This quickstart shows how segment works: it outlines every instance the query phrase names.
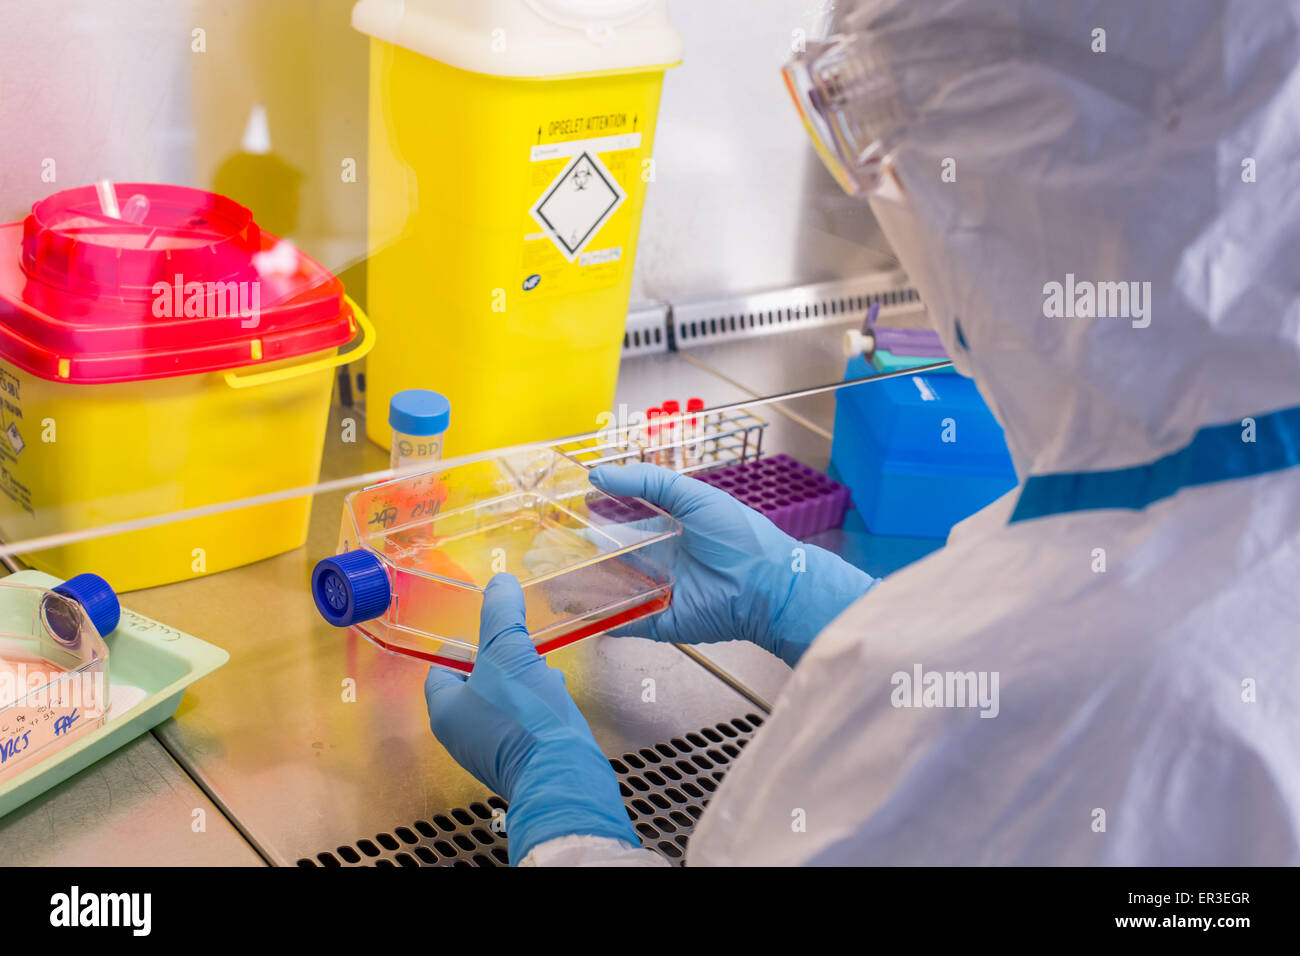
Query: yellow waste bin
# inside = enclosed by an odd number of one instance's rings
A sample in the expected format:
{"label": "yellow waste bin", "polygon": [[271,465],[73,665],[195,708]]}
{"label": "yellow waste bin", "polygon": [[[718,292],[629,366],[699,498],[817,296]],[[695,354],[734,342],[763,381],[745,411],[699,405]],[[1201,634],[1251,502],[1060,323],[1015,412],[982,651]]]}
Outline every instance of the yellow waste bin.
{"label": "yellow waste bin", "polygon": [[[299,547],[307,537],[311,497],[274,498],[258,505],[158,524],[152,518],[312,485],[318,479],[336,367],[364,355],[375,339],[369,321],[349,304],[340,281],[313,260],[260,229],[248,209],[221,195],[173,185],[122,183],[105,187],[118,207],[136,206],[134,219],[105,213],[95,186],[64,190],[37,202],[25,221],[0,225],[0,538],[9,544],[40,539],[40,547],[20,554],[31,566],[63,578],[88,570],[110,579],[118,592],[152,587],[251,563]],[[125,532],[83,538],[83,532],[142,521]],[[341,351],[361,331],[356,348]]]}
{"label": "yellow waste bin", "polygon": [[370,36],[369,226],[368,309],[379,335],[366,367],[367,434],[380,445],[389,445],[388,404],[396,391],[430,388],[448,397],[454,413],[444,452],[450,455],[593,430],[613,400],[644,192],[654,173],[651,152],[663,72],[680,59],[681,43],[660,0],[360,0],[353,9],[353,26]]}

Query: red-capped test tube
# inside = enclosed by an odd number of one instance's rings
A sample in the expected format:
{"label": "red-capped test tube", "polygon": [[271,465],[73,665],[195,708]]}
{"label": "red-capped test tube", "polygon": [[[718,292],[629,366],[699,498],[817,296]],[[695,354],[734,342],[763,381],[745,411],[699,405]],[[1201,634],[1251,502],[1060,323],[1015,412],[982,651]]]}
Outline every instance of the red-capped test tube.
{"label": "red-capped test tube", "polygon": [[[700,463],[702,456],[703,416],[698,414],[690,414],[685,423],[687,443],[685,447],[687,464],[692,466]],[[698,397],[689,397],[687,403],[687,413],[703,412],[705,406],[703,399]]]}
{"label": "red-capped test tube", "polygon": [[681,422],[675,419],[680,415],[681,409],[679,401],[669,399],[663,402],[661,407],[665,418],[662,429],[663,444],[666,451],[665,457],[667,466],[675,469],[679,467],[681,460],[680,437],[683,431]]}
{"label": "red-capped test tube", "polygon": [[663,413],[661,408],[657,407],[647,409],[646,416],[647,425],[646,429],[648,454],[642,454],[643,460],[648,460],[656,464],[660,463],[661,454],[659,449],[660,443],[660,426],[659,421]]}

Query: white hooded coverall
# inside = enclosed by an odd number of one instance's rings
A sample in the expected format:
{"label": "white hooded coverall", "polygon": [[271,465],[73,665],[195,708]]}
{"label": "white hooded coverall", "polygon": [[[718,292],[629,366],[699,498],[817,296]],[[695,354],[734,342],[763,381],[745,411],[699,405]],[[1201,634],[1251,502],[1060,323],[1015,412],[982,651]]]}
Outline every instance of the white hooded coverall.
{"label": "white hooded coverall", "polygon": [[[766,723],[727,774],[691,839],[687,864],[1300,864],[1300,3],[1211,1],[881,0],[863,3],[848,22],[878,35],[904,119],[870,203],[961,372],[973,378],[1004,427],[1021,486],[955,528],[945,548],[881,582],[824,630],[795,669]],[[900,706],[897,676],[923,672],[998,675],[996,717],[969,706]],[[539,845],[525,863],[654,863],[657,855],[615,841],[574,835]],[[1128,309],[1053,310],[1050,289],[1128,283]],[[1012,54],[961,65],[930,45],[961,39],[963,28],[1002,34]],[[945,159],[955,160],[955,181],[939,176]]]}

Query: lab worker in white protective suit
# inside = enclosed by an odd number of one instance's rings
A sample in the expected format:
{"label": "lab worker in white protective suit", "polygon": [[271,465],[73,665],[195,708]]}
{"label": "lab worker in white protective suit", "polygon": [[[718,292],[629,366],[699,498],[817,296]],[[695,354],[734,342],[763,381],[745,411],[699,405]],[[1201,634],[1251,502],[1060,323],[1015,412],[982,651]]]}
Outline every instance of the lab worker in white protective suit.
{"label": "lab worker in white protective suit", "polygon": [[[597,469],[592,480],[614,493],[641,495],[677,514],[686,529],[673,606],[635,634],[681,641],[751,639],[796,666],[768,720],[729,771],[691,838],[687,864],[1300,864],[1300,2],[955,0],[878,0],[840,7],[826,35],[786,68],[787,79],[821,154],[846,188],[865,197],[919,291],[959,372],[972,377],[1005,430],[1020,486],[955,528],[944,549],[879,582],[813,548],[804,573],[790,572],[791,539],[713,488],[647,465]],[[507,823],[513,861],[534,864],[663,862],[637,845],[608,766],[555,672],[530,651],[518,585],[505,575],[492,582],[483,617],[483,652],[471,679],[433,672],[427,684],[432,730],[459,761],[510,801]]]}

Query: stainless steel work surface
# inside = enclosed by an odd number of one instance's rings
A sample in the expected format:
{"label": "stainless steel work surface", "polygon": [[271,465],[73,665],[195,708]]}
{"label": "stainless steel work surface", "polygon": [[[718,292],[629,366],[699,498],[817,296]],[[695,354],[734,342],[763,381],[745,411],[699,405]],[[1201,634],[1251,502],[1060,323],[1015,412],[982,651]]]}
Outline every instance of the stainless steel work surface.
{"label": "stainless steel work surface", "polygon": [[[267,860],[287,865],[486,799],[487,790],[457,766],[429,732],[422,690],[426,666],[379,650],[364,640],[321,621],[307,587],[316,560],[335,551],[344,490],[316,496],[307,546],[248,567],[125,596],[126,605],[227,649],[231,661],[190,689],[176,717],[157,728],[158,738]],[[730,673],[716,674],[673,646],[603,636],[566,648],[548,659],[559,668],[602,749],[611,756],[649,747],[755,711],[755,705],[736,691]],[[710,406],[744,400],[765,377],[769,356],[791,355],[804,333],[767,337],[742,385],[730,383],[694,354],[643,355],[624,361],[617,400],[635,408],[699,394]],[[359,475],[387,467],[387,454],[364,439],[364,426],[356,411],[335,409],[327,433],[322,479]],[[709,655],[763,696],[774,697],[789,669],[757,648],[739,643],[706,650]],[[204,862],[218,862],[214,829],[226,823],[210,808],[206,841],[189,839],[189,815],[198,803],[188,798],[182,834],[138,847],[137,862],[190,862],[202,851]],[[787,451],[821,468],[829,458],[829,439],[794,418],[768,413],[767,452]],[[25,835],[46,801],[65,799],[59,791],[10,816],[0,839],[13,844],[13,860],[36,851],[36,839]],[[169,815],[146,804],[124,807],[119,798],[120,824],[87,815],[89,832],[152,827]],[[147,738],[103,762],[129,775],[146,763],[139,750],[159,743]],[[158,757],[195,794],[193,785],[160,749]],[[740,342],[704,349],[713,357],[752,343]],[[102,841],[88,840],[79,850],[89,862]],[[246,844],[235,842],[243,863],[258,860]],[[109,773],[99,764],[82,774]],[[109,792],[121,793],[107,776]]]}
{"label": "stainless steel work surface", "polygon": [[149,865],[240,866],[264,865],[262,860],[151,734],[144,735],[0,819],[0,862],[4,865],[42,866]]}
{"label": "stainless steel work surface", "polygon": [[[178,716],[158,728],[158,735],[270,860],[285,864],[485,798],[488,791],[454,763],[428,730],[422,687],[426,666],[379,650],[361,638],[323,623],[307,588],[314,562],[335,550],[344,491],[316,497],[307,547],[247,567],[127,596],[129,606],[227,649],[230,663],[194,686]],[[752,704],[676,648],[641,640],[601,637],[580,643],[551,655],[603,750],[613,756],[754,711]],[[327,436],[325,476],[357,474],[386,467],[387,454],[364,440],[344,442],[343,418],[356,414],[335,410]],[[686,363],[672,357],[654,363],[668,375]]]}
{"label": "stainless steel work surface", "polygon": [[750,642],[738,640],[704,645],[696,645],[693,650],[726,674],[725,678],[755,705],[767,713],[774,706],[785,684],[792,673],[792,669],[779,658]]}
{"label": "stainless steel work surface", "polygon": [[[835,382],[843,379],[846,361],[840,344],[844,331],[856,325],[848,324],[813,327],[771,336],[758,337],[700,347],[690,351],[693,358],[754,395],[773,395]],[[806,462],[823,470],[829,462],[830,435],[833,429],[835,393],[828,392],[781,403],[779,409],[802,420],[809,435],[821,438],[825,460]],[[788,452],[800,458],[799,450]],[[805,443],[811,439],[800,438]]]}
{"label": "stainless steel work surface", "polygon": [[627,404],[629,411],[644,411],[649,407],[660,405],[664,399],[678,399],[684,409],[688,398],[698,396],[710,407],[726,405],[752,397],[750,393],[723,380],[705,368],[692,364],[681,352],[664,352],[624,358],[621,364],[616,392],[615,402]]}
{"label": "stainless steel work surface", "polygon": [[[333,544],[333,530],[321,535],[319,517],[306,553],[296,552],[251,568],[166,589],[157,609],[137,599],[134,604],[158,615],[166,608],[176,624],[227,647],[231,662],[203,682],[199,703],[158,731],[270,859],[285,864],[488,797],[488,791],[455,763],[429,732],[422,689],[427,666],[380,651],[364,640],[323,624],[306,597],[306,581],[314,556]],[[550,662],[565,672],[568,686],[603,750],[612,754],[658,742],[698,726],[747,713],[752,705],[672,647],[633,639],[596,638],[551,655]],[[337,502],[317,501],[319,513]]]}

